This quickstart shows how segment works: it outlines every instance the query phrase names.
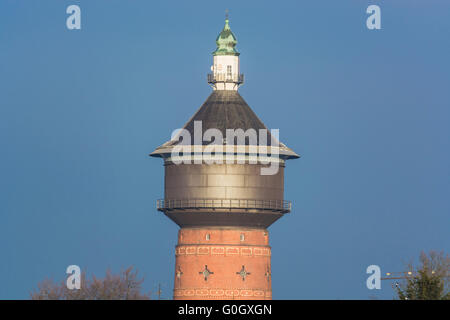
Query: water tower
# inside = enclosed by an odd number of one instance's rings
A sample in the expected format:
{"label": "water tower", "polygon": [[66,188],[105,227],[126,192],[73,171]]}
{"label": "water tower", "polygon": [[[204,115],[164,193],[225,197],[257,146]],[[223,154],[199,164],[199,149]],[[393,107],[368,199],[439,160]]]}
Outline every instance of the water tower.
{"label": "water tower", "polygon": [[[213,64],[207,78],[213,89],[211,94],[183,128],[184,135],[181,140],[179,135],[157,148],[150,156],[164,159],[165,176],[164,199],[157,200],[157,208],[180,227],[175,252],[176,259],[174,271],[174,299],[271,299],[271,251],[268,227],[291,210],[291,202],[284,200],[284,169],[286,160],[300,157],[295,152],[277,140],[250,108],[238,92],[245,79],[239,70],[239,54],[235,48],[237,41],[229,26],[228,17],[223,28],[216,40],[217,48],[213,53]],[[211,162],[211,148],[206,153],[207,147],[214,144],[213,156],[223,155],[224,162]],[[216,136],[213,143],[206,138],[210,128],[223,137],[219,142]],[[245,133],[243,140],[237,135],[230,139],[226,132],[230,131]],[[234,161],[225,161],[226,156],[234,157]],[[277,169],[266,174],[270,166]],[[192,139],[186,141],[186,134]],[[266,141],[266,147],[260,142]],[[183,149],[182,153],[174,152]],[[266,131],[266,137],[261,136]],[[250,133],[256,133],[256,138]]]}

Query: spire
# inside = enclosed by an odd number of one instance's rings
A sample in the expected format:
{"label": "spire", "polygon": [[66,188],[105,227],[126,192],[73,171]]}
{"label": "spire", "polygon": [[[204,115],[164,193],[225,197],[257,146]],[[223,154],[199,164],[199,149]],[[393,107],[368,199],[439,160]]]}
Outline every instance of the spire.
{"label": "spire", "polygon": [[228,15],[228,10],[226,10],[225,26],[216,39],[217,48],[213,53],[213,55],[239,55],[239,52],[235,49],[236,43],[237,45],[237,40],[235,36],[230,29]]}
{"label": "spire", "polygon": [[230,27],[229,26],[229,20],[228,17],[225,21],[225,25],[223,30],[226,31],[231,31]]}
{"label": "spire", "polygon": [[212,74],[208,74],[208,83],[216,90],[237,90],[244,80],[239,68],[239,53],[235,48],[237,41],[229,26],[228,11],[227,9],[225,19],[225,25],[216,40],[217,47],[213,54],[213,64],[211,67]]}

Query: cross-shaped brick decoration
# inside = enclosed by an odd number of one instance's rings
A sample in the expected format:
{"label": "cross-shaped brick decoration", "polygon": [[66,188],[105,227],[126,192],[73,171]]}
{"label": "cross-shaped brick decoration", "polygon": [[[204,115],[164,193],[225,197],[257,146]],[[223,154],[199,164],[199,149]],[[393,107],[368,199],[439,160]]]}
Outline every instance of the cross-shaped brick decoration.
{"label": "cross-shaped brick decoration", "polygon": [[183,275],[183,271],[182,273],[181,268],[182,267],[178,266],[178,270],[176,272],[176,276],[178,280],[181,280],[181,276]]}
{"label": "cross-shaped brick decoration", "polygon": [[270,282],[271,274],[270,267],[267,266],[265,274],[265,278],[266,277],[268,282]]}
{"label": "cross-shaped brick decoration", "polygon": [[212,272],[208,269],[207,265],[205,265],[205,269],[203,271],[199,272],[199,274],[204,276],[204,280],[207,281],[209,276],[210,275],[215,273],[213,272]]}
{"label": "cross-shaped brick decoration", "polygon": [[243,281],[245,281],[246,276],[251,274],[251,273],[245,270],[245,266],[243,264],[242,267],[240,271],[235,273],[241,276]]}

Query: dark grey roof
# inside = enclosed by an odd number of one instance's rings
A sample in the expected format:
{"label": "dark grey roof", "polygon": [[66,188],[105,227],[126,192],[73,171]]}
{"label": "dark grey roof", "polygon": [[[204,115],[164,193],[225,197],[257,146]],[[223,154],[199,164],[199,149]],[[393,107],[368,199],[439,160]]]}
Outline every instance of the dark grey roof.
{"label": "dark grey roof", "polygon": [[[226,136],[226,129],[242,129],[246,131],[253,128],[259,135],[259,129],[267,129],[267,141],[270,145],[270,132],[237,91],[227,90],[214,90],[203,104],[183,128],[189,131],[193,138],[194,132],[194,121],[202,121],[202,135],[207,129],[214,128],[221,130],[224,139]],[[173,141],[168,145],[175,145],[179,141]],[[202,143],[205,145],[211,143],[206,141]],[[249,141],[245,142],[248,146]]]}
{"label": "dark grey roof", "polygon": [[[266,129],[266,141],[267,145],[271,145],[271,136],[270,131],[256,115],[237,91],[227,90],[214,90],[203,104],[182,128],[188,130],[191,136],[191,145],[195,145],[194,138],[194,121],[202,121],[202,138],[206,130],[214,128],[221,131],[223,139],[226,139],[226,129],[241,129],[245,132],[249,129],[255,129],[257,136],[257,140],[256,144],[261,144],[259,133],[259,129]],[[162,154],[169,151],[169,148],[173,147],[181,142],[180,138],[176,138],[165,143],[156,149],[151,155],[159,157]],[[279,141],[279,147],[284,149],[284,154],[289,158],[299,158],[297,154]],[[217,144],[219,142],[202,141],[203,146],[213,143]],[[251,141],[247,138],[244,145],[249,145]],[[239,145],[240,142],[235,138],[234,145]],[[224,144],[225,142],[219,143]]]}
{"label": "dark grey roof", "polygon": [[214,128],[221,130],[225,138],[225,129],[241,129],[245,130],[252,128],[256,130],[261,129],[267,129],[265,126],[247,104],[245,101],[237,91],[227,90],[215,90],[211,94],[200,108],[185,126],[186,129],[193,133],[194,125],[194,121],[202,120],[203,129]]}

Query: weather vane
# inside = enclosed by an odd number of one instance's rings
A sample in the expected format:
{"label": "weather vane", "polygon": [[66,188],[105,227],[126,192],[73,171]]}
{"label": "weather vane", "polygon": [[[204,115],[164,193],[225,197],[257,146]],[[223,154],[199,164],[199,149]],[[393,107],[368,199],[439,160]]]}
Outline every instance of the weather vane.
{"label": "weather vane", "polygon": [[229,10],[227,9],[226,8],[225,13],[226,20],[228,20],[229,16]]}

